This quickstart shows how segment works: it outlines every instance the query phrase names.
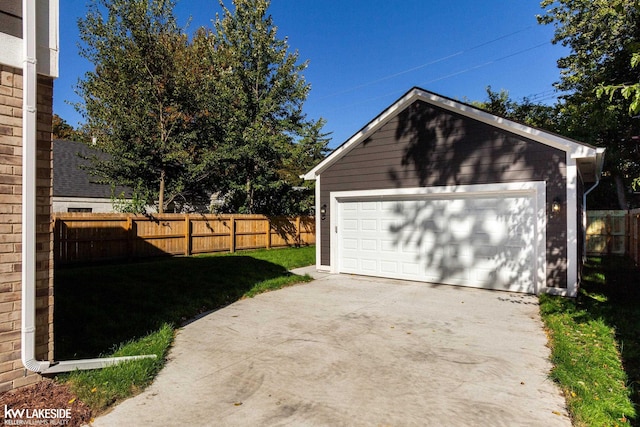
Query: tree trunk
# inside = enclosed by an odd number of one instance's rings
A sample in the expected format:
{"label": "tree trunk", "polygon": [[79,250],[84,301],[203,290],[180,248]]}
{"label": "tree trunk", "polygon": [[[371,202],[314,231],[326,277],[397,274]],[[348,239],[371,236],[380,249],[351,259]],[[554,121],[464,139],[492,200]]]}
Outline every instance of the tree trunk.
{"label": "tree trunk", "polygon": [[246,181],[246,206],[248,210],[248,213],[254,214],[254,199],[252,182],[250,177],[248,177]]}
{"label": "tree trunk", "polygon": [[164,201],[165,179],[165,172],[163,169],[161,172],[160,178],[159,199],[158,205],[158,210],[160,214],[164,213]]}
{"label": "tree trunk", "polygon": [[615,185],[620,210],[627,210],[628,208],[626,198],[626,190],[621,176],[616,174],[614,177]]}

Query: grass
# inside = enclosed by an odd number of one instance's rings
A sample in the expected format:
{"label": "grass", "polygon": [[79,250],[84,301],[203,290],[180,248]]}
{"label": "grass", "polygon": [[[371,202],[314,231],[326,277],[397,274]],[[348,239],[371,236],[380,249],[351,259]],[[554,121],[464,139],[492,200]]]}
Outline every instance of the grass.
{"label": "grass", "polygon": [[79,371],[60,376],[59,380],[68,383],[77,395],[98,414],[114,403],[138,392],[151,382],[164,363],[166,353],[172,342],[175,328],[202,313],[223,307],[239,299],[256,295],[260,293],[311,280],[310,276],[297,276],[287,270],[313,264],[315,260],[315,247],[304,247],[240,252],[233,254],[220,254],[173,258],[128,264],[106,265],[55,270],[55,348],[57,360],[129,355],[156,354],[157,358],[127,362],[114,367],[92,371]]}
{"label": "grass", "polygon": [[575,426],[639,426],[637,408],[640,402],[640,271],[625,258],[591,258],[585,266],[583,284],[579,295],[575,300],[545,295],[540,296],[541,313],[549,334],[554,367],[550,376],[562,386]]}

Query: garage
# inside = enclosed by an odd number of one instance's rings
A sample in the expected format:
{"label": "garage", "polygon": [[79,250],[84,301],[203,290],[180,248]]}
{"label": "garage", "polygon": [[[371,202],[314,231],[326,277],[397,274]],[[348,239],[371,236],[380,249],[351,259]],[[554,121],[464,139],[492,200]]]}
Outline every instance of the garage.
{"label": "garage", "polygon": [[316,202],[316,268],[321,271],[382,277],[537,294],[542,292],[570,296],[577,295],[581,271],[586,194],[598,183],[604,156],[604,150],[488,113],[470,105],[414,87],[337,148],[316,167],[304,175],[305,180],[315,180]]}
{"label": "garage", "polygon": [[334,193],[337,214],[335,218],[335,272],[523,292],[534,293],[545,283],[539,279],[544,276],[545,263],[538,260],[538,253],[544,250],[544,223],[538,224],[537,217],[540,202],[544,211],[544,183],[528,183],[517,185],[472,186],[463,188],[414,189],[400,193],[393,191],[381,192],[375,196],[355,193]]}

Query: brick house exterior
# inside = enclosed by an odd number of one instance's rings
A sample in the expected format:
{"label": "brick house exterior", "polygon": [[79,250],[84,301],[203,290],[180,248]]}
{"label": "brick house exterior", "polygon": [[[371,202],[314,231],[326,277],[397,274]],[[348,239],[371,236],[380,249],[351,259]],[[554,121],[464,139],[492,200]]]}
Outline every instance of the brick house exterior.
{"label": "brick house exterior", "polygon": [[[41,376],[26,369],[21,362],[22,234],[22,152],[23,120],[23,70],[20,66],[22,60],[21,35],[17,29],[22,27],[22,10],[18,2],[2,2],[0,6],[0,83],[0,393],[40,381]],[[57,0],[52,0],[48,6],[55,37],[44,44],[52,53],[50,57],[38,59],[37,104],[37,119],[36,258],[36,358],[40,360],[53,360],[53,239],[51,219],[52,193],[52,120],[53,80],[57,74]],[[49,30],[38,28],[39,33]]]}
{"label": "brick house exterior", "polygon": [[[1,84],[0,89],[0,392],[37,382],[40,377],[33,373],[26,374],[21,362],[21,330],[21,247],[22,109],[22,70],[0,65]],[[53,360],[53,239],[51,222],[52,187],[51,126],[53,85],[53,78],[40,76],[38,81],[37,174],[37,212],[36,299],[36,353],[38,359]]]}

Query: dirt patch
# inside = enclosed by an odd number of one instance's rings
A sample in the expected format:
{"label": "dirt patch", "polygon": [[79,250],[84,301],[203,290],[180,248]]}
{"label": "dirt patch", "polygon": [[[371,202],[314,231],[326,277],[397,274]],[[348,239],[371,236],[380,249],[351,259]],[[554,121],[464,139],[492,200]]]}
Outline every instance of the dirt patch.
{"label": "dirt patch", "polygon": [[45,379],[35,384],[6,392],[0,394],[0,425],[37,425],[46,426],[50,425],[79,426],[85,425],[91,422],[92,416],[90,408],[76,397],[67,386],[59,384],[51,380]]}

